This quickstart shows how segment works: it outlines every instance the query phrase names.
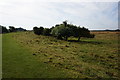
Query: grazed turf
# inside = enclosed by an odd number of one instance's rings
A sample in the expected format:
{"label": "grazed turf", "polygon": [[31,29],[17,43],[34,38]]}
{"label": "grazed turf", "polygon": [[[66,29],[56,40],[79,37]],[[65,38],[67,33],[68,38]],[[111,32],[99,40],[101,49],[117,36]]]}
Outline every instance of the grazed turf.
{"label": "grazed turf", "polygon": [[2,77],[2,34],[0,34],[0,80]]}
{"label": "grazed turf", "polygon": [[[45,75],[47,73],[51,76],[42,76],[38,75],[37,77],[79,77],[81,78],[82,77],[87,78],[85,77],[94,78],[117,78],[119,77],[118,74],[119,69],[118,64],[118,34],[114,33],[108,33],[96,34],[96,36],[94,39],[90,39],[82,38],[83,39],[79,42],[76,42],[77,39],[72,37],[67,41],[58,40],[52,37],[46,36],[38,36],[36,35],[32,32],[22,32],[18,33],[15,33],[3,35],[9,38],[4,40],[6,40],[10,39],[11,40],[16,40],[12,42],[17,45],[17,47],[9,48],[9,52],[11,52],[13,48],[19,48],[19,49],[16,53],[16,51],[12,54],[12,56],[21,58],[22,56],[24,63],[24,59],[26,62],[32,62],[30,63],[31,65],[35,63],[37,64],[35,65],[40,65],[37,63],[39,63],[44,67],[47,65],[51,66],[48,68],[51,69],[51,72],[47,71],[42,73],[42,75]],[[37,67],[39,66],[32,66],[37,70],[32,73],[37,72],[38,72],[41,70]],[[61,70],[68,74],[67,76],[65,75],[61,75]],[[12,67],[9,68],[3,72],[11,70],[16,71],[12,69],[14,68]],[[29,76],[33,77],[31,72],[31,70],[27,76],[28,78]],[[23,61],[17,58],[16,58],[18,62],[22,62]],[[10,61],[5,61],[7,60],[4,58],[5,62],[7,62],[8,66]],[[28,61],[31,57],[32,60],[33,61],[34,59],[34,62]],[[15,76],[14,74],[16,73],[12,72],[11,76]],[[11,61],[15,61],[14,60],[8,57],[8,60],[11,59]],[[13,44],[7,43],[5,44],[7,45],[11,45]],[[10,57],[10,54],[7,54],[4,52],[6,56],[9,55]],[[57,69],[55,73],[54,70],[55,67]],[[55,74],[60,74],[57,76],[53,75]],[[8,75],[4,75],[5,77],[10,75],[6,74]],[[18,55],[22,53],[24,55]],[[30,58],[25,59],[27,58],[25,57],[30,57]],[[24,54],[24,53],[28,53],[29,54]],[[6,49],[4,48],[5,50],[3,51],[6,51]],[[22,51],[21,49],[22,47],[23,49]],[[27,48],[27,52],[25,52],[26,50]],[[14,54],[16,54],[17,52],[17,55],[14,55]],[[18,65],[20,66],[21,64],[21,63]],[[26,68],[23,70],[27,70]],[[25,75],[22,76],[26,77]],[[16,41],[17,43],[14,42]],[[21,66],[24,67],[26,66]]]}
{"label": "grazed turf", "polygon": [[51,65],[38,61],[39,60],[34,57],[37,57],[32,55],[33,53],[28,49],[27,49],[24,47],[25,45],[22,46],[13,39],[12,36],[16,34],[11,33],[13,34],[4,34],[3,37],[3,53],[2,51],[3,55],[2,54],[3,58],[3,66],[2,64],[3,68],[3,78],[57,78],[64,77],[62,78],[68,77],[73,75],[73,73],[72,73],[69,75],[67,70],[59,69],[55,67],[52,67]]}

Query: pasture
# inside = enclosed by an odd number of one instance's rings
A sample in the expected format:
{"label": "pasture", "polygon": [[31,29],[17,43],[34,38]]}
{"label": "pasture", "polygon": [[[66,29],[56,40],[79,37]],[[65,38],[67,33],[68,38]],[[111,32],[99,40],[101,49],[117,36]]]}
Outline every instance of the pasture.
{"label": "pasture", "polygon": [[3,34],[3,38],[2,43],[3,43],[2,50],[2,56],[3,64],[2,62],[3,68],[2,67],[3,73],[3,78],[118,78],[118,71],[120,71],[120,69],[118,66],[119,60],[118,62],[119,57],[118,48],[119,44],[118,43],[118,39],[119,33],[115,32],[102,32],[104,33],[93,32],[91,32],[95,34],[95,38],[81,38],[81,42],[76,42],[77,38],[72,37],[68,38],[68,41],[61,40],[57,40],[56,38],[49,36],[36,35],[32,32],[17,32],[13,33]]}

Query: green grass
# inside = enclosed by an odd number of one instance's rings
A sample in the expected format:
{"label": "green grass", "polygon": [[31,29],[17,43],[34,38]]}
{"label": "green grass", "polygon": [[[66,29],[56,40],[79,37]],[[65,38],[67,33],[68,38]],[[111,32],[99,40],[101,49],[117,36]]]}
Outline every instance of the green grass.
{"label": "green grass", "polygon": [[0,80],[2,77],[2,35],[0,33]]}
{"label": "green grass", "polygon": [[80,42],[77,42],[73,41],[78,39],[74,38],[69,38],[69,41],[58,40],[55,38],[49,36],[45,36],[39,35],[41,36],[36,35],[32,32],[17,32],[19,33],[15,33],[5,34],[3,36],[3,76],[4,78],[9,77],[24,78],[22,77],[31,78],[36,78],[34,77],[41,78],[119,78],[118,73],[119,69],[118,64],[118,34],[114,33],[98,34],[97,33],[95,39],[90,39],[82,38]]}
{"label": "green grass", "polygon": [[2,61],[3,59],[3,65],[2,63],[3,69],[2,68],[3,72],[3,78],[47,78],[45,77],[50,78],[58,78],[63,77],[63,78],[71,76],[71,73],[70,76],[67,72],[67,70],[59,69],[51,66],[51,65],[43,63],[43,62],[38,61],[35,57],[36,56],[33,56],[29,49],[26,49],[26,48],[22,46],[14,40],[12,36],[16,34],[12,33],[10,34],[4,34],[3,37],[3,57]]}

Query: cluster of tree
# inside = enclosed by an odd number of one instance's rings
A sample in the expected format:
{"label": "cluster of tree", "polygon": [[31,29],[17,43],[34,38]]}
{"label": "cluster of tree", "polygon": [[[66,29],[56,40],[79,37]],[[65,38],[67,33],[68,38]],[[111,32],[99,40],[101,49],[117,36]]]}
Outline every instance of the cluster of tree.
{"label": "cluster of tree", "polygon": [[0,24],[0,31],[1,29],[0,33],[4,33],[13,32],[22,31],[26,31],[26,29],[20,28],[16,28],[13,26],[9,26],[9,28],[8,30],[5,26],[1,26]]}
{"label": "cluster of tree", "polygon": [[9,26],[9,31],[12,32],[16,32],[16,28],[12,26]]}
{"label": "cluster of tree", "polygon": [[56,27],[52,29],[51,33],[52,35],[57,37],[59,39],[63,39],[67,40],[69,36],[70,37],[71,36],[78,37],[78,41],[79,41],[81,37],[94,38],[95,35],[94,34],[90,34],[90,31],[86,28],[82,27],[82,28],[79,26],[78,26],[71,24],[67,24],[67,21],[64,21],[63,24],[58,25],[54,26]]}
{"label": "cluster of tree", "polygon": [[34,26],[33,30],[35,34],[40,35],[50,36],[51,29],[47,28],[39,27],[41,28],[35,27]]}
{"label": "cluster of tree", "polygon": [[13,26],[9,26],[9,32],[15,32],[22,31],[26,31],[26,29],[24,29],[20,27],[21,28],[16,28]]}
{"label": "cluster of tree", "polygon": [[67,21],[65,21],[61,24],[54,25],[56,26],[49,29],[48,28],[46,29],[42,28],[44,27],[37,28],[39,27],[34,27],[33,30],[35,34],[39,35],[43,34],[44,35],[48,35],[49,36],[50,35],[58,38],[59,39],[69,40],[68,39],[68,37],[72,36],[77,37],[78,37],[78,41],[79,41],[81,37],[94,38],[95,35],[94,34],[90,34],[90,31],[86,28],[82,27],[82,28],[79,26],[78,26],[71,24],[67,24]]}
{"label": "cluster of tree", "polygon": [[115,31],[120,31],[120,29],[116,29]]}
{"label": "cluster of tree", "polygon": [[10,31],[5,27],[0,25],[0,33],[8,33]]}

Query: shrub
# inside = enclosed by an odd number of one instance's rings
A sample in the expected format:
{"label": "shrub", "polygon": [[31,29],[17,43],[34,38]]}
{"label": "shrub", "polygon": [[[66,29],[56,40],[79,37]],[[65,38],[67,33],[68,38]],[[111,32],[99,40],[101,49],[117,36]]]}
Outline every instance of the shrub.
{"label": "shrub", "polygon": [[39,28],[38,27],[34,27],[33,30],[35,34],[40,35]]}
{"label": "shrub", "polygon": [[45,30],[44,28],[43,35],[48,36],[50,36],[51,29],[46,28]]}
{"label": "shrub", "polygon": [[51,34],[59,39],[63,39],[64,37],[65,40],[69,39],[67,38],[71,36],[78,37],[78,41],[79,41],[81,37],[94,38],[95,35],[91,34],[90,33],[90,32],[87,28],[83,27],[81,29],[80,25],[79,27],[75,26],[77,25],[67,24],[67,21],[64,21],[63,24],[58,25],[53,28],[51,32]]}
{"label": "shrub", "polygon": [[16,28],[13,26],[9,26],[9,31],[12,32],[16,32]]}
{"label": "shrub", "polygon": [[35,34],[39,35],[43,34],[44,27],[43,29],[43,27],[37,28],[39,27],[34,27],[33,30]]}
{"label": "shrub", "polygon": [[69,36],[70,38],[72,31],[69,27],[67,27],[63,24],[60,25],[52,29],[51,34],[59,39],[63,39],[67,40]]}
{"label": "shrub", "polygon": [[9,32],[7,28],[3,26],[0,25],[0,31],[1,29],[0,33],[8,33]]}

